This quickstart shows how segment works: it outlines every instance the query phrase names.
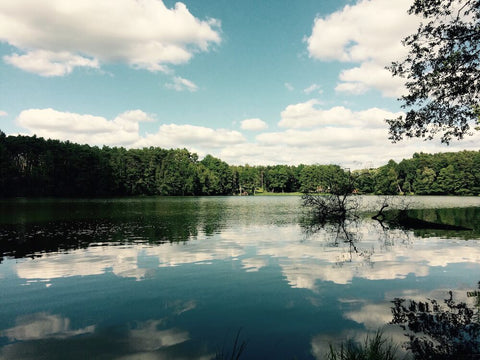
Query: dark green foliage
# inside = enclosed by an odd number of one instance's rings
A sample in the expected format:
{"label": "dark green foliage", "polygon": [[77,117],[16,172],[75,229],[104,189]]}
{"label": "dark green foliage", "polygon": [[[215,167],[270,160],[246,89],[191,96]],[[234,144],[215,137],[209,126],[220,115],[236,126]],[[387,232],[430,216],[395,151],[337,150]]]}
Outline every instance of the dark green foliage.
{"label": "dark green foliage", "polygon": [[111,169],[100,149],[86,145],[79,145],[68,142],[62,143],[58,141],[26,136],[0,137],[0,151],[2,192],[2,196],[40,196],[44,195],[55,196],[98,196],[109,193],[111,174]]}
{"label": "dark green foliage", "polygon": [[198,169],[203,176],[199,176],[200,182],[202,188],[200,192],[203,195],[213,195],[211,194],[226,195],[234,193],[234,185],[233,181],[234,179],[233,172],[229,165],[221,160],[210,155],[208,155],[199,163],[201,163]]}
{"label": "dark green foliage", "polygon": [[331,167],[325,175],[325,187],[323,191],[327,191],[329,195],[320,195],[317,193],[305,193],[302,197],[303,205],[312,209],[316,222],[320,224],[325,224],[331,222],[344,222],[349,218],[356,218],[356,211],[358,207],[358,203],[350,197],[355,189],[355,180],[351,173],[345,171],[338,167]]}
{"label": "dark green foliage", "polygon": [[161,163],[157,185],[157,190],[160,195],[195,195],[196,191],[197,176],[196,167],[198,160],[197,155],[189,153],[187,149],[178,149],[176,150],[169,150],[163,162]]}
{"label": "dark green foliage", "polygon": [[267,168],[265,183],[267,188],[268,189],[273,192],[284,192],[289,188],[291,188],[290,184],[292,180],[293,175],[289,167],[279,165],[277,166]]}
{"label": "dark green foliage", "polygon": [[390,160],[387,165],[379,168],[375,175],[376,184],[375,189],[375,193],[379,194],[390,195],[399,194],[401,191],[398,170],[398,165],[394,160]]}
{"label": "dark green foliage", "polygon": [[432,299],[418,302],[413,300],[408,301],[398,298],[394,299],[392,310],[393,318],[392,323],[400,325],[408,339],[405,347],[412,352],[415,359],[424,360],[435,359],[478,359],[480,355],[480,330],[478,302],[480,292],[476,291],[467,293],[469,297],[473,296],[477,298],[476,310],[465,303],[453,301],[453,292],[449,291],[449,297],[442,302]]}
{"label": "dark green foliage", "polygon": [[356,188],[357,192],[361,194],[370,194],[375,192],[375,179],[374,174],[371,170],[367,169],[355,171],[352,174],[355,180]]}
{"label": "dark green foliage", "polygon": [[25,136],[4,136],[0,137],[0,181],[1,187],[0,196],[38,196],[83,197],[140,195],[189,195],[200,194],[198,187],[198,169],[199,163],[196,154],[192,154],[185,149],[167,150],[156,148],[130,149],[105,147],[101,149],[89,146]]}
{"label": "dark green foliage", "polygon": [[402,107],[408,109],[406,116],[388,120],[392,140],[397,141],[405,137],[426,137],[430,139],[437,134],[441,134],[442,141],[447,143],[453,138],[462,139],[479,121],[479,104],[480,84],[478,80],[480,71],[480,2],[476,0],[415,0],[408,13],[412,15],[420,16],[424,19],[416,32],[402,41],[409,51],[406,58],[398,62],[394,62],[389,69],[393,75],[405,78],[408,94],[401,97]]}
{"label": "dark green foliage", "polygon": [[398,164],[391,160],[388,164],[376,169],[354,171],[358,193],[373,193],[387,195],[409,194],[426,195],[480,195],[480,151],[460,151],[462,152],[430,154],[415,153],[412,158],[403,160]]}
{"label": "dark green foliage", "polygon": [[299,180],[300,186],[300,191],[305,193],[314,192],[329,192],[329,188],[332,184],[339,183],[336,181],[339,176],[343,176],[342,174],[343,172],[338,165],[307,165],[302,167]]}
{"label": "dark green foliage", "polygon": [[424,154],[415,153],[411,159],[402,160],[399,164],[392,160],[378,169],[355,170],[349,175],[337,165],[316,165],[232,166],[210,155],[199,161],[198,156],[185,149],[166,149],[156,148],[130,149],[105,147],[101,148],[28,136],[7,136],[0,130],[0,197],[32,196],[80,197],[155,195],[225,195],[237,194],[251,195],[259,191],[282,193],[294,192],[336,194],[348,181],[349,193],[372,194],[425,194],[480,195],[480,151],[465,151],[454,153]]}

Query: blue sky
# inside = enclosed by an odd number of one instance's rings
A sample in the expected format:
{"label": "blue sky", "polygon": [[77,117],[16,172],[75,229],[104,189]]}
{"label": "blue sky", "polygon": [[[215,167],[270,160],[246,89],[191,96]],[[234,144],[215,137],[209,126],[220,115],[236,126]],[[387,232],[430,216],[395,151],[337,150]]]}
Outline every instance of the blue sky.
{"label": "blue sky", "polygon": [[350,0],[187,1],[181,2],[153,0],[85,0],[78,2],[67,0],[0,0],[0,129],[8,134],[28,134],[94,145],[134,147],[155,146],[166,148],[185,147],[202,157],[209,153],[231,164],[263,164],[336,163],[355,168],[381,165],[390,159],[401,160],[417,151],[436,152],[478,148],[478,134],[447,147],[436,141],[409,140],[394,144],[390,143],[384,119],[398,116],[401,110],[396,99],[403,91],[403,80],[391,77],[384,67],[406,53],[399,40],[416,29],[419,20],[406,14],[411,0]]}

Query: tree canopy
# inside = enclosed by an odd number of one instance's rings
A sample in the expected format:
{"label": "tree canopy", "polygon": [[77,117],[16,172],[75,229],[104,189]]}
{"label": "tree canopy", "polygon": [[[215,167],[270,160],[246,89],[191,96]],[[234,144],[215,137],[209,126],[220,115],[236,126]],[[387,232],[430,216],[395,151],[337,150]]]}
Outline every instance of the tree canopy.
{"label": "tree canopy", "polygon": [[208,154],[201,161],[196,154],[184,149],[165,149],[154,147],[139,149],[130,149],[105,147],[101,148],[28,136],[7,136],[0,130],[0,197],[30,196],[83,197],[155,195],[211,195],[252,194],[263,192],[289,193],[293,192],[342,194],[352,192],[363,194],[433,194],[480,195],[480,151],[468,151],[433,154],[414,154],[413,158],[402,160],[399,164],[392,160],[376,169],[353,170],[351,174],[337,165],[305,165],[233,166]]}
{"label": "tree canopy", "polygon": [[405,137],[422,137],[430,139],[439,134],[443,143],[448,143],[453,139],[460,139],[471,132],[479,122],[480,110],[480,2],[476,0],[415,0],[409,11],[410,15],[423,16],[423,20],[416,32],[403,40],[403,44],[408,48],[409,53],[403,60],[393,63],[389,68],[393,75],[405,78],[408,93],[400,98],[403,109],[408,109],[405,116],[387,120],[390,127],[391,140],[397,141]]}

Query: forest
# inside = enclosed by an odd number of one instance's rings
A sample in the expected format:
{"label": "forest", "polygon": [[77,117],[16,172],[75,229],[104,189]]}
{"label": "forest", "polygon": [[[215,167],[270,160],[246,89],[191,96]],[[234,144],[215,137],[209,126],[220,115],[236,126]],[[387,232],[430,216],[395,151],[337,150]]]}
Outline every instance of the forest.
{"label": "forest", "polygon": [[154,147],[139,149],[127,149],[120,147],[99,147],[45,139],[34,136],[7,136],[0,130],[0,197],[95,197],[157,195],[167,196],[214,195],[251,195],[264,192],[284,193],[299,192],[305,193],[318,192],[327,192],[336,179],[350,176],[354,184],[354,192],[360,194],[371,194],[464,195],[480,195],[480,151],[467,151],[431,154],[415,153],[412,158],[403,160],[398,163],[392,160],[380,168],[349,171],[337,165],[313,165],[233,166],[208,154],[202,159],[185,149],[165,149]]}

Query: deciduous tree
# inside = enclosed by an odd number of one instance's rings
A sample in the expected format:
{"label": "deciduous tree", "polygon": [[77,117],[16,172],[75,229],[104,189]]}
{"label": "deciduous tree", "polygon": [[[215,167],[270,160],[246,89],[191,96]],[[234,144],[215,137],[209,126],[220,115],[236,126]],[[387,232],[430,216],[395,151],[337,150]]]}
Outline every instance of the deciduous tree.
{"label": "deciduous tree", "polygon": [[435,135],[441,135],[442,142],[448,143],[453,139],[460,139],[471,132],[479,122],[480,108],[480,4],[479,0],[415,0],[408,13],[423,17],[423,21],[415,33],[405,38],[403,42],[410,52],[403,60],[393,63],[389,68],[393,75],[405,78],[408,93],[400,98],[403,103],[402,107],[408,109],[405,116],[387,120],[390,127],[391,140],[397,141],[405,137],[424,137],[431,140]]}

